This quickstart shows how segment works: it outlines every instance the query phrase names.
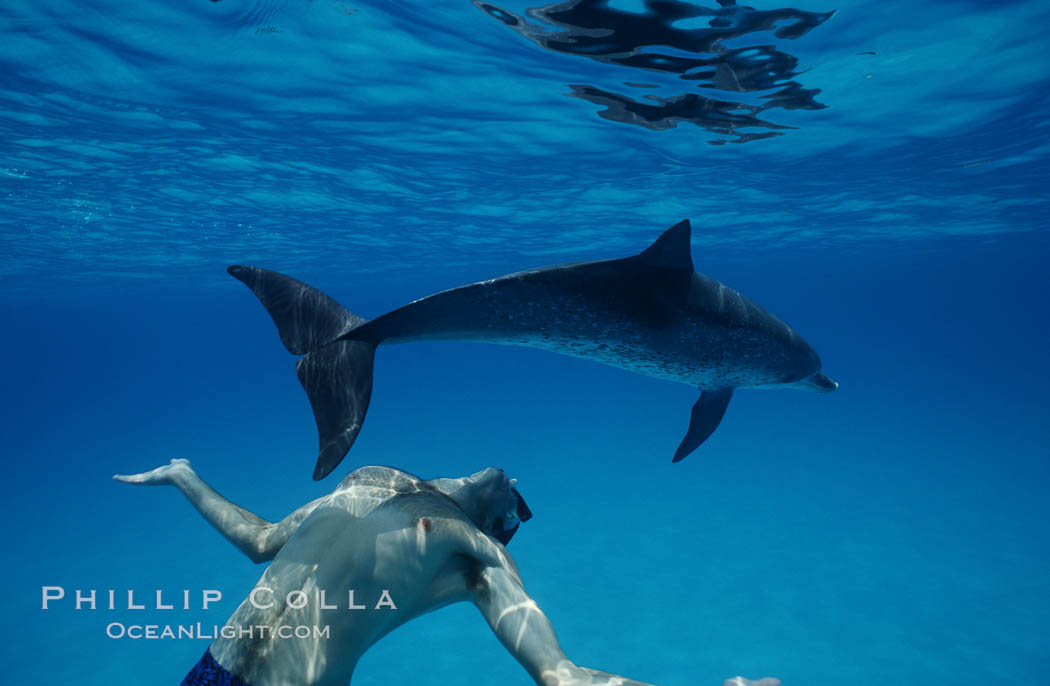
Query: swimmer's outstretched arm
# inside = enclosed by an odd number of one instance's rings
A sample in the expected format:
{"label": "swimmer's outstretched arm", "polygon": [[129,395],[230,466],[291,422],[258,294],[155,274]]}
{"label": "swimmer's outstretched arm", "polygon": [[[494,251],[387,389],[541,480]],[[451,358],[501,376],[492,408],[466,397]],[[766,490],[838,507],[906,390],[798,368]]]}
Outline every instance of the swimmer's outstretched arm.
{"label": "swimmer's outstretched arm", "polygon": [[580,668],[571,662],[561,649],[551,623],[535,602],[525,591],[516,570],[509,564],[490,565],[483,569],[474,596],[474,601],[503,645],[527,671],[536,683],[542,686],[651,686],[647,684],[610,674]]}
{"label": "swimmer's outstretched arm", "polygon": [[256,563],[272,560],[305,518],[313,511],[323,498],[311,502],[298,509],[276,524],[270,522],[224,498],[200,478],[186,459],[173,459],[169,464],[145,473],[133,475],[113,475],[115,480],[136,485],[175,485],[197,510],[226,538]]}
{"label": "swimmer's outstretched arm", "polygon": [[[508,554],[502,552],[503,561],[484,567],[474,593],[474,601],[503,645],[519,662],[539,686],[652,686],[647,684],[604,672],[579,667],[570,661],[562,651],[550,622],[532,598],[524,591],[520,577]],[[766,678],[755,681],[737,677],[725,681],[723,686],[780,686],[780,680],[773,678]]]}

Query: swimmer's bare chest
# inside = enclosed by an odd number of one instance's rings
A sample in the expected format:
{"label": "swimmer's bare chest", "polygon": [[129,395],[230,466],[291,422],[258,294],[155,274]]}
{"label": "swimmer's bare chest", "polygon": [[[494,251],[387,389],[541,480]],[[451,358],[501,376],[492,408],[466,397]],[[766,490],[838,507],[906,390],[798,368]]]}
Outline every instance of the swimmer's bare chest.
{"label": "swimmer's bare chest", "polygon": [[[250,594],[227,623],[236,626],[269,626],[268,635],[217,640],[212,650],[219,662],[255,686],[277,684],[346,685],[360,656],[381,637],[417,616],[449,604],[468,599],[480,562],[471,555],[472,536],[484,536],[451,500],[410,475],[391,469],[371,467],[356,471],[306,517],[264,573]],[[313,656],[304,669],[303,653]]]}

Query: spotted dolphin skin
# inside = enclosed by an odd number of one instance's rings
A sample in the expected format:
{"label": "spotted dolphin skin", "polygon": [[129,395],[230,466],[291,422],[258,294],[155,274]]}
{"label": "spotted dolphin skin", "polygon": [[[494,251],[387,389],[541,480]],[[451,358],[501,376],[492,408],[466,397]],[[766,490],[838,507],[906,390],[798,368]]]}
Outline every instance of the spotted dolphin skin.
{"label": "spotted dolphin skin", "polygon": [[642,253],[626,258],[559,265],[516,273],[445,291],[420,299],[370,321],[352,314],[327,295],[290,277],[257,267],[231,266],[227,271],[250,288],[269,312],[288,351],[301,356],[295,369],[313,407],[319,434],[319,454],[313,477],[318,481],[338,466],[360,431],[371,396],[375,348],[380,344],[435,339],[457,339],[533,347],[597,361],[652,376],[685,383],[701,390],[686,433],[672,459],[677,463],[707,439],[720,423],[735,388],[793,387],[822,392],[834,392],[838,384],[822,374],[819,356],[791,327],[739,293],[694,270],[690,252],[690,226],[687,219],[670,228]]}

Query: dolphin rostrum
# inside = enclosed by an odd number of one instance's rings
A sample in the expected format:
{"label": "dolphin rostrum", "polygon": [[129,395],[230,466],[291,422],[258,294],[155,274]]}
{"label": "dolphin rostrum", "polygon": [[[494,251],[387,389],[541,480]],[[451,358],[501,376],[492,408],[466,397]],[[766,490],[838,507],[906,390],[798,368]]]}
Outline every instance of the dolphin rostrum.
{"label": "dolphin rostrum", "polygon": [[824,392],[834,391],[838,384],[822,374],[818,354],[791,327],[747,298],[711,278],[695,272],[690,253],[690,224],[686,219],[667,230],[643,252],[626,258],[559,265],[525,271],[444,291],[415,301],[370,321],[353,314],[322,292],[282,274],[256,267],[232,266],[227,271],[254,292],[271,316],[288,351],[298,355],[297,374],[310,399],[319,432],[319,454],[313,477],[321,480],[339,464],[361,430],[371,395],[375,348],[380,344],[430,339],[457,339],[533,347],[593,360],[656,377],[682,382],[701,389],[687,432],[673,456],[676,463],[702,444],[719,425],[735,388],[786,386]]}

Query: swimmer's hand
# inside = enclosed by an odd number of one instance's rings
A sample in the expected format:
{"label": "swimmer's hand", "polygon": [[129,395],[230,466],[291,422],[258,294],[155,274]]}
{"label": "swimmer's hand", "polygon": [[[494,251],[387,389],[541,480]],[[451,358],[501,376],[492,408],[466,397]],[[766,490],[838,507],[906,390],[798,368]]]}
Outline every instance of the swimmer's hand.
{"label": "swimmer's hand", "polygon": [[552,670],[547,670],[542,673],[540,682],[545,686],[653,686],[653,685],[633,680],[614,674],[592,669],[578,667],[567,660],[563,660]]}
{"label": "swimmer's hand", "polygon": [[[590,669],[579,669],[564,661],[553,673],[549,672],[543,675],[544,683],[556,684],[560,686],[567,684],[574,686],[650,686],[645,684],[616,675]],[[757,680],[750,680],[738,676],[724,681],[723,686],[781,686],[780,679],[768,677]]]}
{"label": "swimmer's hand", "polygon": [[132,475],[113,475],[114,480],[135,485],[175,485],[177,478],[181,475],[194,473],[189,460],[177,458],[171,460],[169,464],[159,467],[148,472]]}

